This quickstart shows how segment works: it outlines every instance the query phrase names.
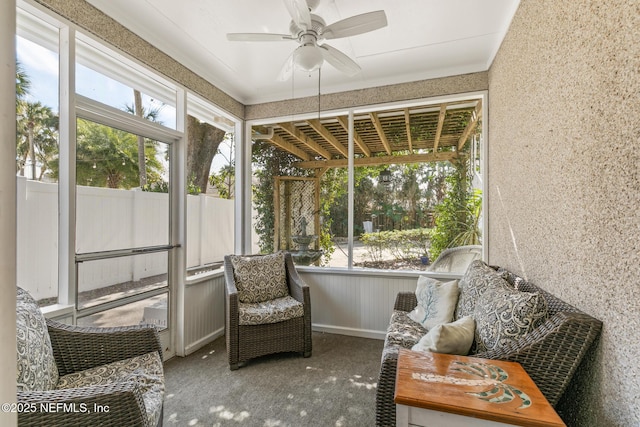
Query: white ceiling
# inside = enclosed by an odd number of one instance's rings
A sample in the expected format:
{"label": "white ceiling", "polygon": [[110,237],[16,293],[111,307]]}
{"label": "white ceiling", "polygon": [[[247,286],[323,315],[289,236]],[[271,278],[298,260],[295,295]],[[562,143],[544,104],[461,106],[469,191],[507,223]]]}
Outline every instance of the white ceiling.
{"label": "white ceiling", "polygon": [[[347,54],[361,66],[362,71],[354,77],[345,76],[327,63],[322,66],[321,93],[330,93],[482,71],[489,68],[519,4],[519,0],[322,0],[314,13],[322,17],[328,25],[351,16],[376,10],[385,10],[388,23],[387,27],[354,37],[330,40],[328,44]],[[242,103],[250,104],[315,95],[318,91],[318,74],[296,71],[292,79],[282,82],[277,80],[280,69],[298,44],[293,41],[269,42],[230,42],[225,35],[231,32],[258,32],[289,33],[290,17],[282,0],[86,0],[91,4]]]}

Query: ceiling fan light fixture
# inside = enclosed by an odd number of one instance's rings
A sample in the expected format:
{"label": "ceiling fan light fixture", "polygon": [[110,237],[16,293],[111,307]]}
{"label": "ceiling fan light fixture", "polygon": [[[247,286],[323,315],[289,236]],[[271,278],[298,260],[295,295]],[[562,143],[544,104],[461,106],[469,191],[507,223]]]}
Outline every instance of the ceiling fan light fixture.
{"label": "ceiling fan light fixture", "polygon": [[295,51],[294,58],[294,63],[301,69],[305,71],[314,71],[318,69],[322,64],[324,60],[322,53],[316,46],[311,44],[299,46]]}

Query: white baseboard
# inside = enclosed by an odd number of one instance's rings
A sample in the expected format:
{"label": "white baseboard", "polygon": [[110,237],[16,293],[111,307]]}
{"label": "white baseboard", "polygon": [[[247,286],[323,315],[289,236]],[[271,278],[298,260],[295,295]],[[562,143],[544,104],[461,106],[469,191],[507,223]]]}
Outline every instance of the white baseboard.
{"label": "white baseboard", "polygon": [[351,328],[339,327],[330,325],[312,324],[312,330],[315,331],[322,332],[366,338],[385,340],[386,331],[380,331]]}
{"label": "white baseboard", "polygon": [[[340,327],[328,325],[312,324],[312,330],[314,331],[351,336],[374,339],[385,340],[386,332],[381,331],[367,330],[351,328]],[[224,335],[224,327],[209,334],[190,344],[185,347],[184,355],[187,356],[193,353],[220,337]]]}
{"label": "white baseboard", "polygon": [[186,357],[187,356],[193,353],[221,336],[223,336],[225,328],[223,327],[215,331],[186,346],[184,352]]}

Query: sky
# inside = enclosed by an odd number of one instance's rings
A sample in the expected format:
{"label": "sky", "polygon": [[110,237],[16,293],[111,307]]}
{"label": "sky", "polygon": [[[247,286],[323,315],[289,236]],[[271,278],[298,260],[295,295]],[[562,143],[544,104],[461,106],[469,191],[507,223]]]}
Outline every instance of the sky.
{"label": "sky", "polygon": [[[18,36],[16,42],[17,58],[32,83],[26,100],[34,102],[38,101],[58,112],[58,54],[28,40]],[[127,105],[132,106],[134,102],[134,97],[132,88],[77,63],[76,70],[76,93],[119,109],[125,109]],[[143,106],[147,109],[152,108],[160,108],[158,121],[169,128],[176,129],[176,109],[172,106],[164,104],[142,93]],[[225,155],[217,154],[212,165],[212,171],[217,171],[228,163],[225,158],[229,156],[229,144],[221,144],[220,149]]]}

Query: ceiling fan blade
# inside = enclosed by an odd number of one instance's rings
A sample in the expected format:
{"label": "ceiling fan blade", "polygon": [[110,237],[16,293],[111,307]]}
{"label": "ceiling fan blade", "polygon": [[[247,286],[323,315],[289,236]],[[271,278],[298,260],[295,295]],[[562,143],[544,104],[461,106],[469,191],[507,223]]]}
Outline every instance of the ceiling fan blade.
{"label": "ceiling fan blade", "polygon": [[306,0],[284,0],[285,5],[294,23],[300,28],[304,30],[312,29],[311,17],[308,6]]}
{"label": "ceiling fan blade", "polygon": [[318,46],[322,53],[324,59],[338,70],[350,76],[356,75],[362,68],[353,60],[345,54],[329,45],[323,44]]}
{"label": "ceiling fan blade", "polygon": [[387,20],[385,12],[383,10],[379,10],[353,16],[336,22],[324,28],[322,35],[325,39],[332,39],[353,36],[379,29],[385,27],[387,24]]}
{"label": "ceiling fan blade", "polygon": [[230,41],[277,41],[296,40],[289,34],[262,33],[261,33],[228,33],[226,38]]}
{"label": "ceiling fan blade", "polygon": [[281,69],[277,78],[278,81],[286,81],[292,76],[294,68],[294,53],[292,52],[284,63]]}

